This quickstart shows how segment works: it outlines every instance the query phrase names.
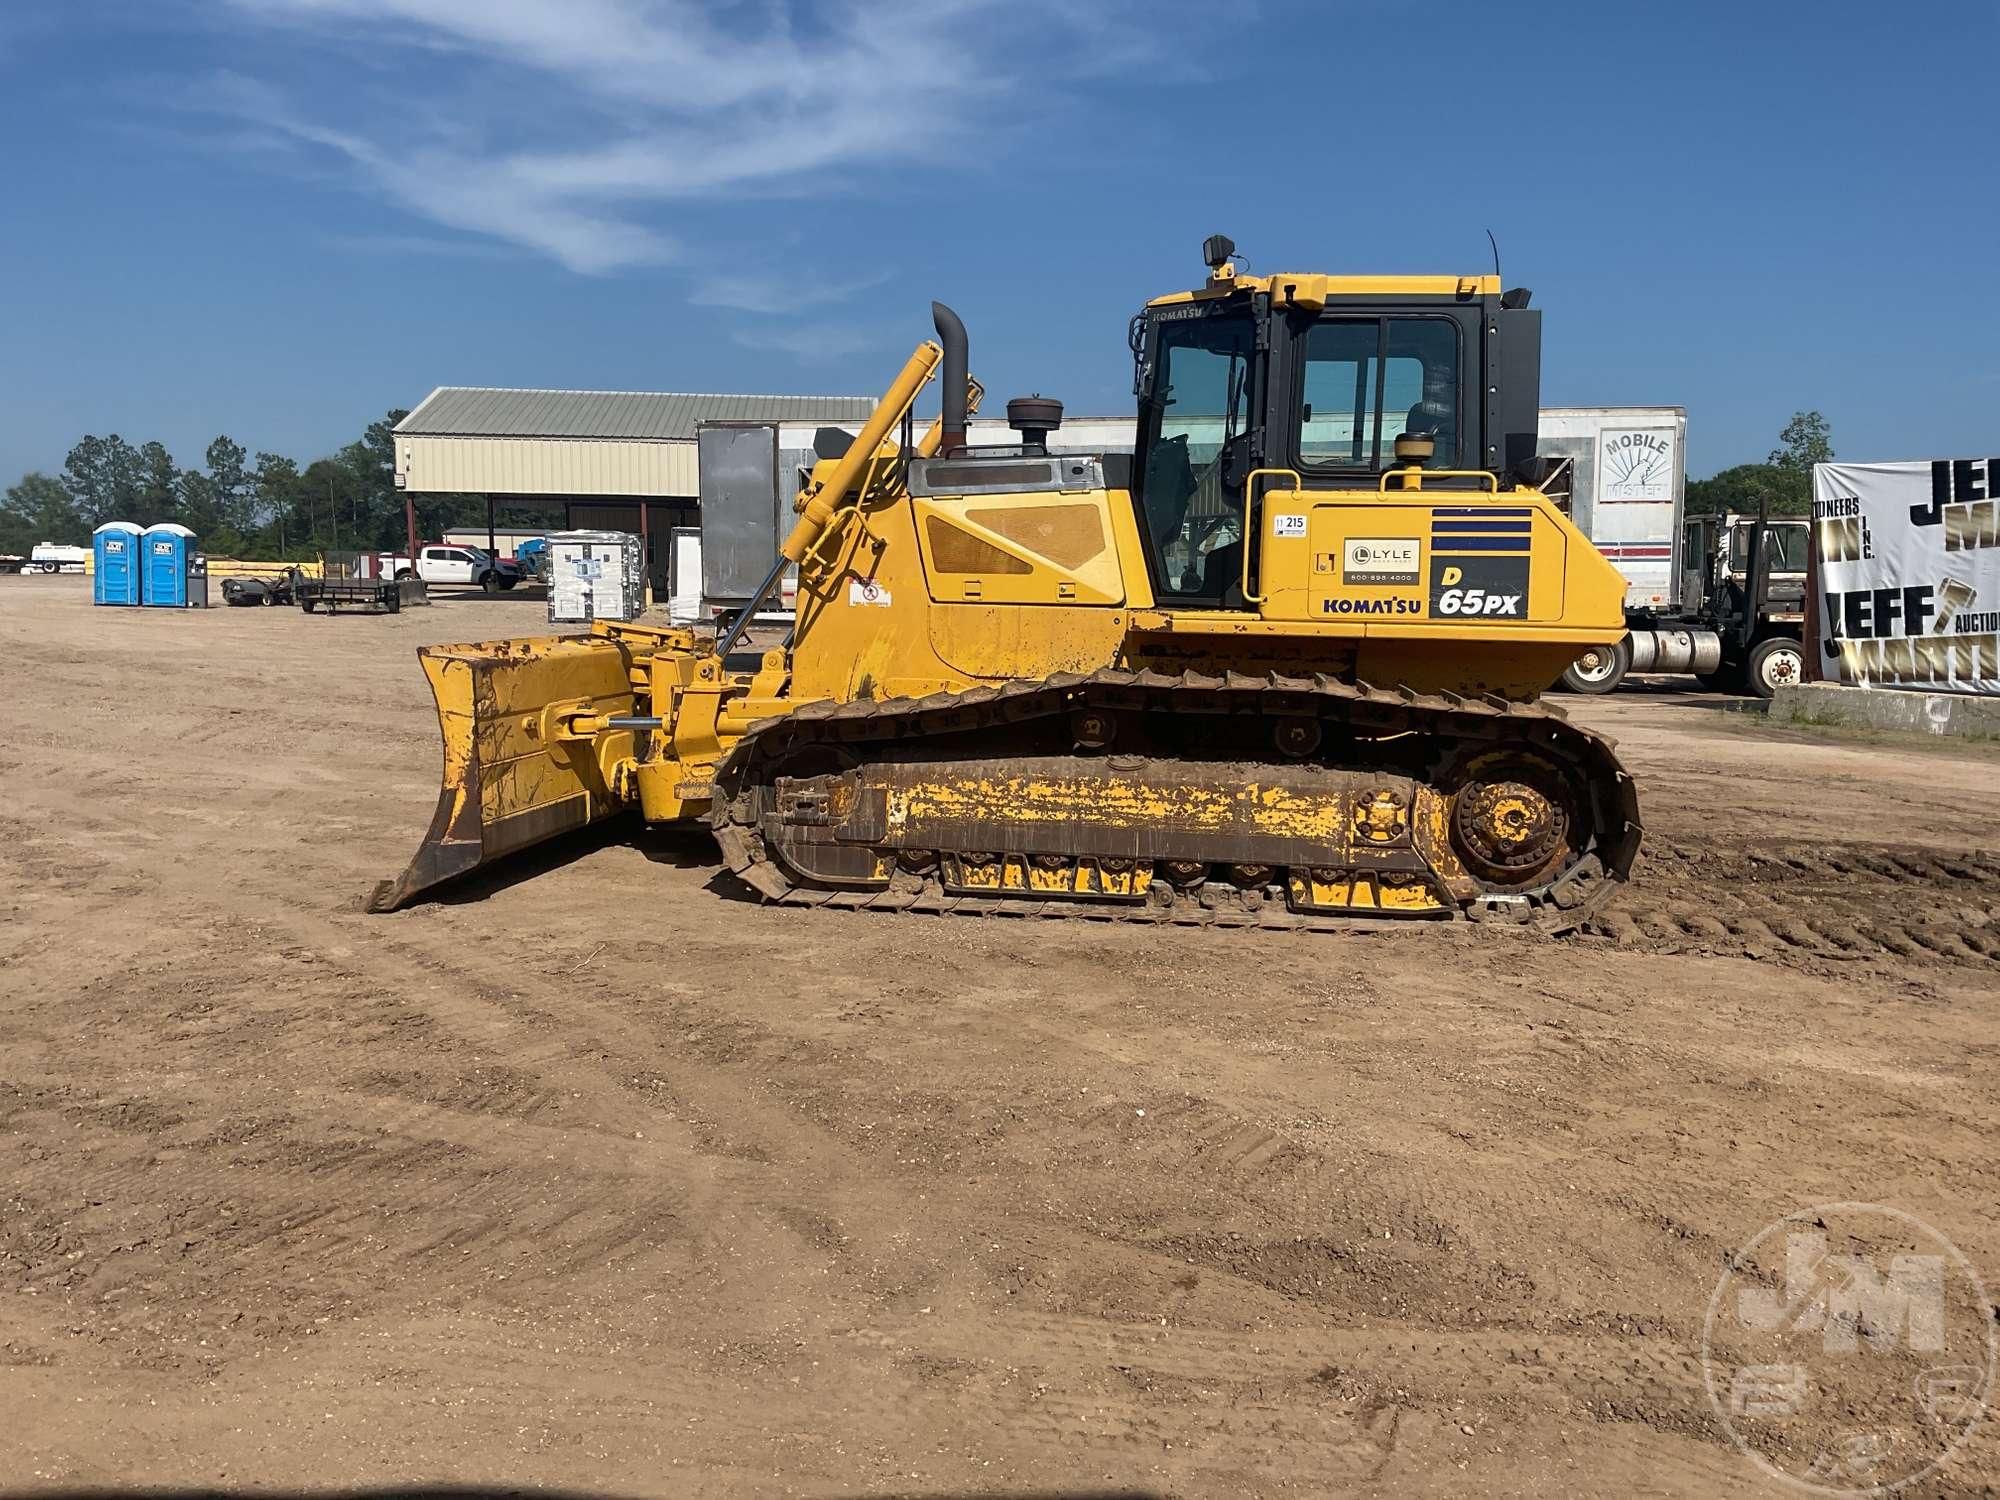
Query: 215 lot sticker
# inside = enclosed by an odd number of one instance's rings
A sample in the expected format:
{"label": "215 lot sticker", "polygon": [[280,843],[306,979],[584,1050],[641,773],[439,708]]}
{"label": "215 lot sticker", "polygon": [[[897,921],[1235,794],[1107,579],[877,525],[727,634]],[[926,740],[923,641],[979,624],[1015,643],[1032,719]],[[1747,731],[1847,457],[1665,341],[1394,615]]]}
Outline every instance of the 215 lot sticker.
{"label": "215 lot sticker", "polygon": [[1527,558],[1460,557],[1452,559],[1433,558],[1431,570],[1430,605],[1433,616],[1453,618],[1526,619],[1530,564]]}

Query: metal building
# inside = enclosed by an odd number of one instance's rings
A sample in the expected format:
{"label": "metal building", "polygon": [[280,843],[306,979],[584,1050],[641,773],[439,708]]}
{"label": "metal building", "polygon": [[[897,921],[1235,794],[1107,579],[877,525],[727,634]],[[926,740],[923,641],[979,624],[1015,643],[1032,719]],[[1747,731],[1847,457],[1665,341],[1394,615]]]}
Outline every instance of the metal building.
{"label": "metal building", "polygon": [[817,420],[860,423],[873,410],[873,397],[653,393],[439,387],[397,425],[394,433],[396,485],[411,493],[486,495],[490,519],[496,502],[542,502],[548,507],[548,529],[628,530],[646,536],[655,593],[665,597],[666,539],[675,525],[694,525],[698,497],[696,424],[714,420]]}

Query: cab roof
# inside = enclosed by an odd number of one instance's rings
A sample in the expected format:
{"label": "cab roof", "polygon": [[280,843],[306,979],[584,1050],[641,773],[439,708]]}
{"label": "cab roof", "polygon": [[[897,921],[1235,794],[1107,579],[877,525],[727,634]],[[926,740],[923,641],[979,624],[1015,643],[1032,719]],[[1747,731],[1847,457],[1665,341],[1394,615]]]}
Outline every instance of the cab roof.
{"label": "cab roof", "polygon": [[1225,264],[1213,275],[1205,288],[1166,294],[1148,301],[1148,308],[1217,299],[1241,292],[1268,292],[1275,306],[1293,306],[1311,310],[1343,299],[1374,300],[1430,298],[1464,301],[1501,294],[1500,278],[1490,275],[1332,275],[1321,273],[1277,273],[1265,276],[1236,274],[1232,266]]}

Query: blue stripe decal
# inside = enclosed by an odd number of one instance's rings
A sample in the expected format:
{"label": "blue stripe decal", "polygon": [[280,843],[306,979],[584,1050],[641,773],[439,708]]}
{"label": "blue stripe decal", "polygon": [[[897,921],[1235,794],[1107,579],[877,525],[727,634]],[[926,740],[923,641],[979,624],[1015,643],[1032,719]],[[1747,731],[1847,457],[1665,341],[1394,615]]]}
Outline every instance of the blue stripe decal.
{"label": "blue stripe decal", "polygon": [[1433,517],[1531,517],[1534,513],[1532,508],[1480,507],[1437,507],[1432,510]]}
{"label": "blue stripe decal", "polygon": [[1431,523],[1433,536],[1467,533],[1510,534],[1529,534],[1534,524],[1531,520],[1512,521],[1460,520],[1442,520]]}
{"label": "blue stripe decal", "polygon": [[1531,538],[1523,536],[1501,537],[1454,537],[1446,539],[1434,539],[1432,550],[1434,556],[1451,556],[1493,552],[1526,552],[1531,550]]}

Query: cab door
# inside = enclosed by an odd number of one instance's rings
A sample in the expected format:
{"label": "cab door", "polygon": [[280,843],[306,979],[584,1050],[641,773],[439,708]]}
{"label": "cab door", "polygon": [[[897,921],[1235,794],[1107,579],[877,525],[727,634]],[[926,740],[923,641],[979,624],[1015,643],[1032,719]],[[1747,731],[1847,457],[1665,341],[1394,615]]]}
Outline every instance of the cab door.
{"label": "cab door", "polygon": [[1685,522],[1682,552],[1683,570],[1681,609],[1687,613],[1699,613],[1715,598],[1719,580],[1716,573],[1717,557],[1716,527],[1713,518],[1697,518]]}
{"label": "cab door", "polygon": [[1234,299],[1170,308],[1154,320],[1146,353],[1145,391],[1141,398],[1137,463],[1133,478],[1136,511],[1154,596],[1163,607],[1248,609],[1241,587],[1245,538],[1245,477],[1251,468],[1262,356],[1252,309]]}

